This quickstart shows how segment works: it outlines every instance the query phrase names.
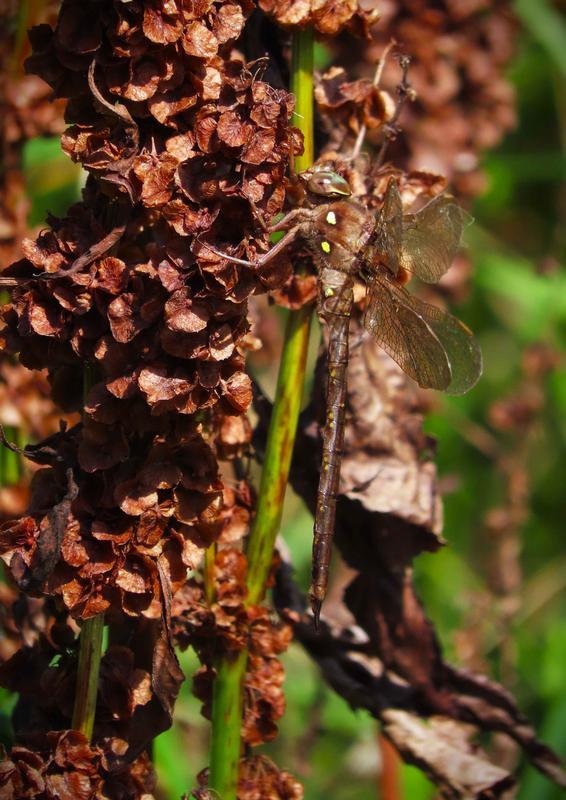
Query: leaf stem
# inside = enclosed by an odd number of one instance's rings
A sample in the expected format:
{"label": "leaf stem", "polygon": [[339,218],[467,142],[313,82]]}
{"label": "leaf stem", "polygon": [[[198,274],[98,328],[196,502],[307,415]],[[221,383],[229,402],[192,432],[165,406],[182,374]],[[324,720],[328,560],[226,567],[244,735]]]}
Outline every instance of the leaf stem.
{"label": "leaf stem", "polygon": [[[79,657],[72,722],[72,729],[84,734],[90,742],[94,726],[99,675],[102,652],[104,625],[104,614],[102,613],[88,619],[82,624],[79,641]],[[83,380],[83,396],[85,401],[90,390],[96,381],[94,365],[87,364],[84,369]],[[87,423],[83,414],[83,425]]]}
{"label": "leaf stem", "polygon": [[[276,536],[279,530],[303,391],[312,308],[306,307],[290,313],[287,323],[275,399],[268,434],[256,514],[249,538],[247,551],[248,567],[247,584],[248,588],[247,605],[256,604],[263,599],[272,560]],[[241,729],[243,709],[243,689],[248,653],[245,649],[235,656],[224,658],[218,665],[213,692],[211,746],[209,787],[225,800],[236,800],[241,748]],[[308,29],[294,33],[292,52],[292,90],[296,98],[297,127],[303,132],[305,145],[304,154],[295,158],[295,168],[299,172],[312,164],[314,148],[313,139],[313,31]]]}

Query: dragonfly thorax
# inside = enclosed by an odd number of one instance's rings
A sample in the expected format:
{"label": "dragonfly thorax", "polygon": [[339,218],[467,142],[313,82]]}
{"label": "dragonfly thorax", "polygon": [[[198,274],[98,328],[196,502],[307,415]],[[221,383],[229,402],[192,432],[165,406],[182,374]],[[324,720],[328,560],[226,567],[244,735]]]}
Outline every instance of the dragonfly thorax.
{"label": "dragonfly thorax", "polygon": [[353,275],[357,269],[358,257],[370,238],[375,222],[373,215],[361,205],[353,200],[336,200],[318,206],[311,210],[308,221],[302,229],[301,234],[312,256],[319,273],[326,267]]}

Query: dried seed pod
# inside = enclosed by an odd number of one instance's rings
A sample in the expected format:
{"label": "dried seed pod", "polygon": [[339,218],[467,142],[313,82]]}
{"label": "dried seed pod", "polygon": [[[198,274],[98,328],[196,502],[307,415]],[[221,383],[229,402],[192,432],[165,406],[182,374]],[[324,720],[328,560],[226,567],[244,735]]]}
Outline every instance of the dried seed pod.
{"label": "dried seed pod", "polygon": [[359,36],[368,37],[370,27],[379,17],[379,8],[368,9],[357,0],[286,0],[282,3],[271,0],[260,0],[259,4],[261,9],[274,18],[278,25],[288,29],[304,28],[311,26],[320,34],[333,36],[343,30],[347,30]]}
{"label": "dried seed pod", "polygon": [[142,755],[129,767],[119,772],[110,772],[105,770],[105,754],[101,748],[90,745],[83,735],[74,731],[51,731],[34,750],[15,744],[8,756],[4,756],[0,761],[0,785],[2,796],[10,800],[24,797],[42,799],[46,797],[103,797],[109,800],[134,800],[142,796],[150,800],[155,786],[155,775],[147,754]]}

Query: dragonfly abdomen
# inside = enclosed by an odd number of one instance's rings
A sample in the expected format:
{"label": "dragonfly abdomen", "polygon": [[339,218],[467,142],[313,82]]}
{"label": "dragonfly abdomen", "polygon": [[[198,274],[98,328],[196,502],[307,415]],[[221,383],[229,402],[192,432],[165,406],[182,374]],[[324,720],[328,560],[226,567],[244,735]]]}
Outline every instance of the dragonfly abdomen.
{"label": "dragonfly abdomen", "polygon": [[349,325],[353,299],[353,281],[350,276],[333,269],[325,268],[321,275],[321,296],[319,302],[319,312],[326,322],[329,336],[328,355],[328,377],[326,418],[323,437],[322,463],[317,497],[314,530],[312,570],[312,580],[309,595],[317,625],[322,603],[326,595],[335,521],[337,496],[339,491],[341,458],[344,439],[346,392],[346,377],[349,352]]}

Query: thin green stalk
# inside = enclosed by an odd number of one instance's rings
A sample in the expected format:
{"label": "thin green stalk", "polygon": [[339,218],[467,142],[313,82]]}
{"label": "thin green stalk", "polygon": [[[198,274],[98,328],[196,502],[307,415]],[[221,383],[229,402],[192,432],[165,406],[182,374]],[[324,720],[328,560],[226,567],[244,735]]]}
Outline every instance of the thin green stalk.
{"label": "thin green stalk", "polygon": [[206,598],[209,605],[213,604],[215,600],[215,585],[214,581],[215,577],[215,564],[217,548],[216,547],[216,543],[214,542],[205,550],[204,559],[204,585]]}
{"label": "thin green stalk", "polygon": [[80,637],[78,670],[72,722],[72,729],[84,734],[90,742],[93,733],[101,656],[104,626],[104,615],[100,614],[85,621],[81,628]]}
{"label": "thin green stalk", "polygon": [[248,603],[255,604],[263,599],[266,584],[271,565],[276,537],[279,531],[285,495],[303,392],[306,361],[312,312],[311,307],[303,307],[299,311],[289,314],[288,318],[275,398],[268,434],[265,456],[261,477],[256,515],[250,534],[247,552],[248,564]]}
{"label": "thin green stalk", "polygon": [[[0,444],[0,487],[9,486],[18,483],[22,473],[22,467],[20,457],[17,453],[10,450],[2,444]],[[18,445],[20,444],[21,434],[18,428],[12,425],[4,425],[4,434],[7,441]],[[4,305],[10,302],[9,294],[5,289],[0,292],[0,305]],[[0,163],[0,169],[5,169],[6,165]]]}
{"label": "thin green stalk", "polygon": [[218,667],[213,689],[213,698],[211,724],[210,767],[209,788],[215,791],[222,800],[236,800],[241,748],[241,728],[243,712],[243,687],[248,655],[247,649],[234,655],[228,656],[222,660]]}
{"label": "thin green stalk", "polygon": [[296,98],[295,113],[296,117],[295,124],[302,131],[304,139],[304,151],[302,155],[296,157],[294,165],[296,170],[300,172],[310,167],[314,160],[314,111],[313,102],[314,38],[313,31],[310,27],[294,34],[292,47],[291,90]]}
{"label": "thin green stalk", "polygon": [[[103,644],[104,622],[104,614],[100,614],[85,621],[81,628],[79,643],[79,655],[72,723],[72,729],[84,734],[90,742],[93,733],[100,666]],[[95,382],[95,370],[93,366],[86,364],[84,372],[84,382],[83,393],[85,400],[90,389]]]}
{"label": "thin green stalk", "polygon": [[[304,308],[290,314],[288,319],[275,399],[268,433],[265,458],[261,477],[256,516],[250,534],[247,551],[248,565],[248,604],[256,604],[262,600],[271,564],[276,536],[279,530],[303,391],[310,326],[312,312],[310,308]],[[214,790],[223,800],[236,800],[241,748],[241,727],[243,708],[243,689],[248,653],[244,650],[235,656],[225,658],[218,664],[213,693],[209,789]],[[313,34],[310,29],[293,34],[292,89],[296,98],[297,125],[303,132],[306,152],[295,159],[295,170],[301,171],[310,166],[313,160]]]}
{"label": "thin green stalk", "polygon": [[[22,472],[22,467],[20,457],[16,452],[3,447],[3,466],[2,485],[8,486],[16,484],[19,482]],[[6,438],[9,442],[16,443],[19,438],[18,429],[14,426],[10,425],[6,425],[4,431]]]}

